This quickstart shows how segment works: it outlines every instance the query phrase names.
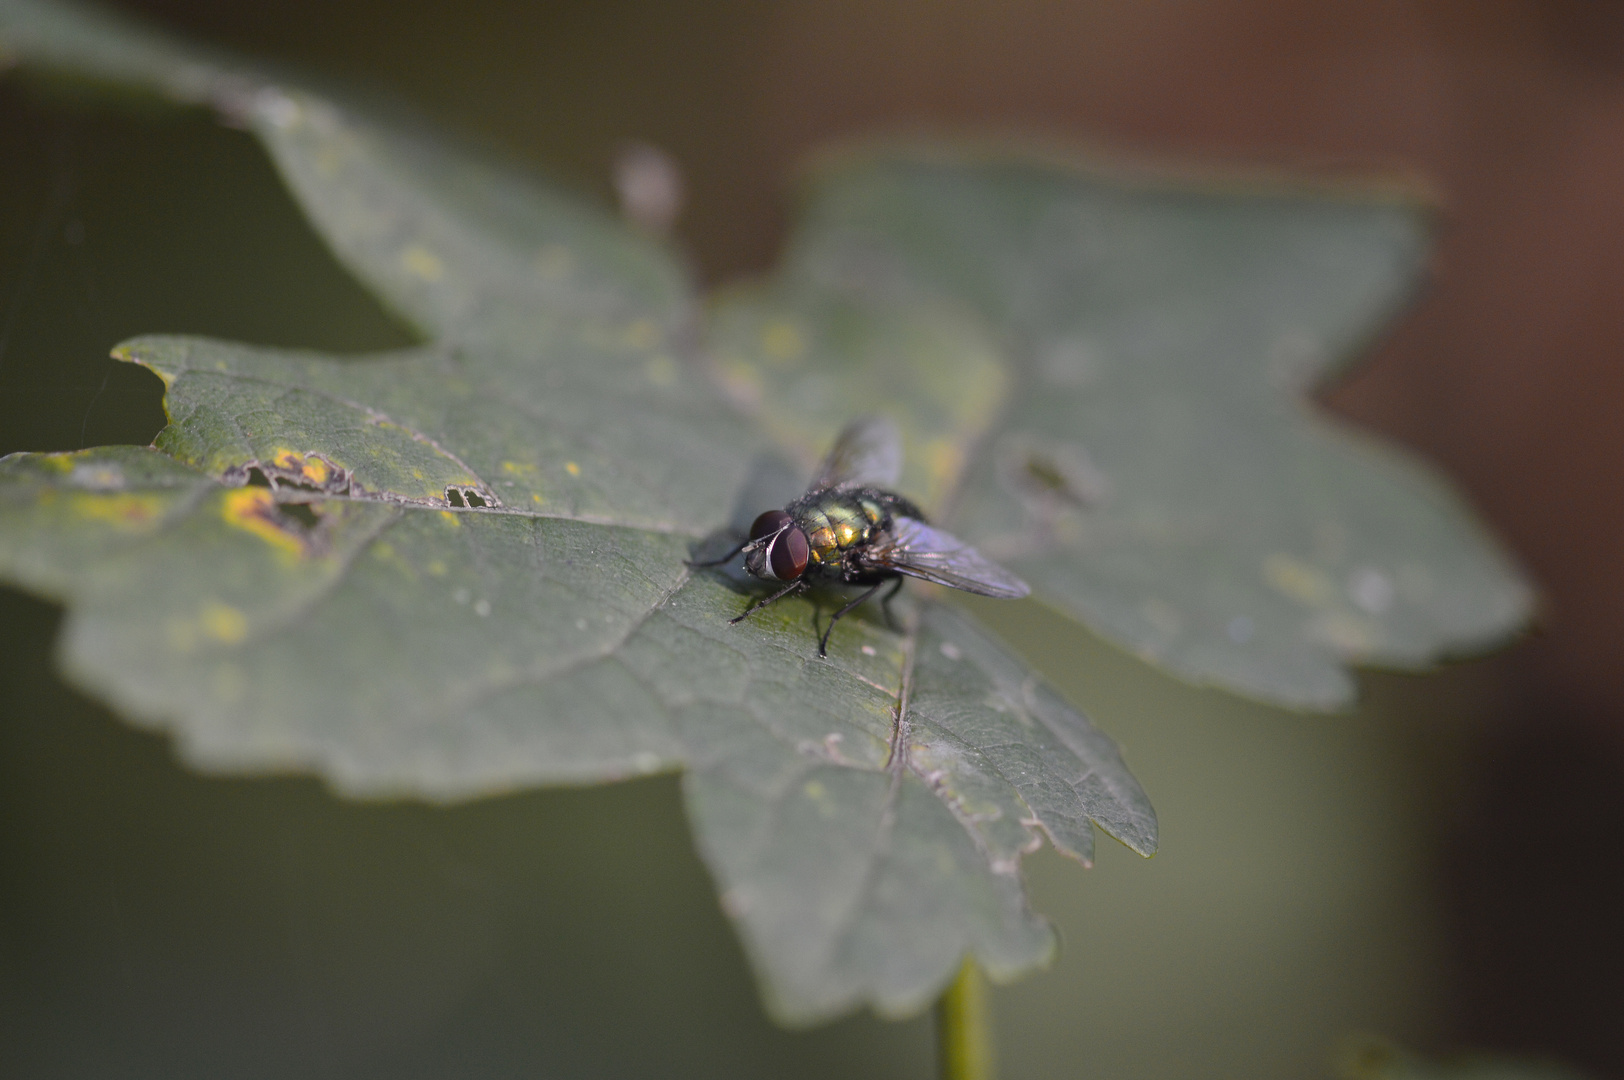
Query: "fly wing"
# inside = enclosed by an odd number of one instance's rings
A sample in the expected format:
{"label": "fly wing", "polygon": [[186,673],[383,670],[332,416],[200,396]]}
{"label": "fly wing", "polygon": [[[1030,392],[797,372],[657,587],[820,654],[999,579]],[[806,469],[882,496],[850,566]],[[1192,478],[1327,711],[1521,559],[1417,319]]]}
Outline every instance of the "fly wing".
{"label": "fly wing", "polygon": [[864,563],[876,569],[887,569],[946,586],[992,597],[1015,599],[1028,595],[1031,589],[1025,582],[983,556],[964,541],[912,518],[895,517],[889,534],[877,539],[862,556]]}
{"label": "fly wing", "polygon": [[903,460],[901,436],[895,424],[887,417],[875,415],[858,419],[847,425],[820,466],[809,490],[866,486],[889,488],[895,484],[901,471]]}

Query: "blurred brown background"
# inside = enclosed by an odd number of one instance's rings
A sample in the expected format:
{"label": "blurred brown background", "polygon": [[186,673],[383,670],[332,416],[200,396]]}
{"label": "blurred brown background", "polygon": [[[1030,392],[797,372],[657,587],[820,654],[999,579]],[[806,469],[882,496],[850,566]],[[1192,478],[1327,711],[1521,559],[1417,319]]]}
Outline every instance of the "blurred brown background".
{"label": "blurred brown background", "polygon": [[1140,0],[1136,4],[1023,0],[533,3],[323,0],[243,5],[213,0],[122,0],[121,5],[206,40],[400,94],[434,119],[485,139],[505,153],[607,194],[608,161],[625,138],[646,139],[670,151],[686,170],[691,205],[678,230],[707,281],[767,269],[785,227],[787,181],[802,154],[828,139],[890,131],[989,129],[1080,138],[1135,154],[1199,165],[1260,165],[1321,173],[1400,172],[1423,177],[1440,195],[1443,214],[1434,285],[1374,357],[1326,396],[1330,407],[1403,441],[1447,468],[1525,562],[1547,600],[1541,628],[1513,649],[1473,670],[1472,729],[1452,750],[1452,781],[1433,809],[1446,815],[1433,866],[1443,911],[1445,1009],[1435,1043],[1555,1053],[1605,1076],[1624,1076],[1624,811],[1624,261],[1624,4],[1594,0],[1373,0],[1355,5],[1289,0]]}

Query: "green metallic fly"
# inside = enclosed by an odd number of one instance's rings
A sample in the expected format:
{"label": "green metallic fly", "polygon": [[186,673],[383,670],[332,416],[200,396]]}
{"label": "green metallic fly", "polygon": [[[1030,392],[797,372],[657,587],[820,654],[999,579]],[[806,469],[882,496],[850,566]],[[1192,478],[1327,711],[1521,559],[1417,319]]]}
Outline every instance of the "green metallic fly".
{"label": "green metallic fly", "polygon": [[881,603],[889,602],[908,576],[990,597],[1017,599],[1028,595],[1030,587],[962,541],[927,524],[918,506],[889,490],[901,471],[902,449],[898,429],[886,418],[869,416],[845,427],[804,495],[784,507],[759,514],[747,538],[720,559],[693,565],[717,567],[744,553],[746,571],[759,579],[786,584],[770,595],[756,601],[729,622],[736,624],[766,605],[819,584],[870,587],[835,613],[818,641],[822,657],[835,622],[880,591],[887,582],[895,582]]}

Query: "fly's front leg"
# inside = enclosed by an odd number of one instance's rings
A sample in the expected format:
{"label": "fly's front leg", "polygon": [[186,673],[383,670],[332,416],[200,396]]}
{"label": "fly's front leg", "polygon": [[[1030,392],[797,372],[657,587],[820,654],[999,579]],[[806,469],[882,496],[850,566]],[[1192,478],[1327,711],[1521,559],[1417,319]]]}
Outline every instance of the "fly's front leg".
{"label": "fly's front leg", "polygon": [[729,620],[729,624],[736,624],[758,610],[790,594],[806,587],[806,582],[802,580],[796,580],[764,599],[754,602],[741,614]]}

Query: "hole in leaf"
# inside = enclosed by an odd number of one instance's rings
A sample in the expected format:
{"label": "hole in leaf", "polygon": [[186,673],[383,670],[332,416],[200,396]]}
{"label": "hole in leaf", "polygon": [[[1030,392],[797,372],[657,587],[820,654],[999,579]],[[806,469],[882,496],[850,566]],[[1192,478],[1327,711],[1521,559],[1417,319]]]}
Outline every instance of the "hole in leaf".
{"label": "hole in leaf", "polygon": [[255,460],[226,469],[219,479],[228,484],[270,488],[277,491],[302,492],[319,495],[348,495],[353,494],[349,472],[320,455],[284,452],[272,461]]}
{"label": "hole in leaf", "polygon": [[474,488],[453,486],[445,488],[445,501],[452,507],[483,508],[499,505],[495,499]]}
{"label": "hole in leaf", "polygon": [[307,530],[313,530],[320,522],[320,516],[310,503],[283,503],[278,507],[283,515],[294,520]]}

